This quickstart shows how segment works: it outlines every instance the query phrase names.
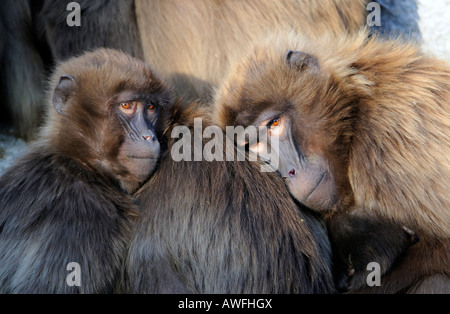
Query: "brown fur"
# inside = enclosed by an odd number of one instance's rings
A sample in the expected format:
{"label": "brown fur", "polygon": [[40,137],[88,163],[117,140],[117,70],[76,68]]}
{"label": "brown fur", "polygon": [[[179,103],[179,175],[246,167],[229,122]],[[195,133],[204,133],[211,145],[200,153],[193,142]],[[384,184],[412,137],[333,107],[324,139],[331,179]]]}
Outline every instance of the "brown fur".
{"label": "brown fur", "polygon": [[[143,62],[119,51],[108,49],[99,49],[79,60],[75,58],[61,64],[52,76],[51,86],[56,86],[60,76],[76,72],[77,87],[74,92],[77,96],[78,105],[69,106],[67,114],[61,115],[52,109],[48,111],[48,117],[41,136],[50,142],[52,147],[56,147],[59,153],[71,156],[90,167],[110,171],[116,177],[123,181],[131,191],[136,190],[141,182],[136,176],[129,173],[120,160],[118,150],[125,137],[121,124],[113,112],[113,97],[122,91],[131,91],[143,94],[157,94],[161,100],[160,105],[164,106],[171,102],[171,93],[169,88],[154,72],[150,67]],[[65,136],[60,136],[61,131],[65,131]],[[93,86],[101,86],[97,88],[90,88]],[[102,104],[95,106],[91,104]]]}
{"label": "brown fur", "polygon": [[[450,110],[450,69],[446,63],[420,53],[417,47],[399,42],[374,39],[368,40],[365,32],[352,36],[326,36],[321,39],[311,40],[297,36],[275,36],[259,47],[232,72],[217,96],[217,118],[221,125],[234,125],[247,122],[238,117],[249,117],[260,113],[261,103],[286,112],[286,103],[292,107],[289,112],[298,126],[293,131],[301,150],[320,150],[328,159],[336,180],[340,200],[332,210],[333,215],[350,209],[367,211],[403,225],[417,232],[421,241],[409,250],[407,256],[386,281],[398,284],[391,290],[387,282],[378,290],[385,292],[395,292],[407,287],[420,277],[432,274],[449,274],[450,200],[448,190],[450,179],[450,120],[448,114]],[[318,60],[319,68],[315,71],[305,71],[293,70],[286,66],[284,57],[288,50],[299,50],[310,54]]]}
{"label": "brown fur", "polygon": [[340,0],[326,1],[304,0],[289,0],[275,1],[271,0],[247,1],[232,0],[228,1],[181,1],[176,0],[160,1],[144,1],[136,1],[136,10],[145,60],[157,66],[157,70],[171,80],[179,94],[192,98],[211,99],[211,87],[217,86],[223,79],[233,56],[242,57],[247,44],[259,42],[274,30],[287,31],[293,30],[318,37],[327,32],[338,33],[354,32],[365,24],[365,0],[350,1]]}
{"label": "brown fur", "polygon": [[192,130],[194,117],[202,117],[203,128],[211,124],[205,109],[193,107],[188,108],[178,105],[170,113],[165,135],[168,140],[168,150],[155,174],[136,194],[142,211],[130,247],[127,262],[127,292],[136,293],[329,293],[334,291],[331,273],[330,247],[324,226],[319,219],[304,209],[297,207],[288,194],[281,179],[274,173],[261,173],[259,163],[246,161],[185,161],[175,162],[170,155],[171,146],[178,140],[169,138],[173,128],[179,125],[187,126]]}
{"label": "brown fur", "polygon": [[4,112],[11,110],[14,125],[23,137],[33,135],[41,117],[42,95],[40,87],[46,74],[46,68],[52,69],[53,62],[76,55],[83,51],[100,47],[119,49],[150,63],[174,84],[176,93],[193,99],[211,99],[211,88],[220,82],[229,64],[229,57],[234,54],[241,55],[244,44],[261,38],[274,29],[296,30],[317,36],[327,31],[336,32],[354,31],[365,24],[365,0],[348,1],[344,0],[323,1],[305,0],[212,1],[206,0],[184,1],[127,1],[83,0],[77,1],[81,7],[81,27],[69,27],[66,22],[68,0],[24,1],[5,0],[7,3],[1,13],[8,27],[6,31],[8,47],[2,51],[6,55],[2,77],[5,82]]}
{"label": "brown fur", "polygon": [[425,278],[420,281],[408,290],[408,293],[419,294],[450,294],[450,280],[448,276],[442,275],[434,275]]}

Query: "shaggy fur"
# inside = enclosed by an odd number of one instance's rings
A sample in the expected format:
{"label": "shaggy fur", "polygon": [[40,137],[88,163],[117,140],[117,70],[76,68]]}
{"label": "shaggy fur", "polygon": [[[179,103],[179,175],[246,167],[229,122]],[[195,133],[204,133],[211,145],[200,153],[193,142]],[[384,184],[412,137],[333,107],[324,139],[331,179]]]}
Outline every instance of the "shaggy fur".
{"label": "shaggy fur", "polygon": [[211,99],[212,88],[221,82],[228,68],[231,55],[242,57],[246,44],[259,42],[274,30],[287,31],[295,30],[318,38],[328,31],[336,34],[356,31],[365,24],[365,0],[350,1],[340,0],[326,1],[300,0],[224,1],[181,1],[176,0],[160,1],[144,1],[136,1],[136,11],[145,60],[152,64],[175,85],[178,93],[191,99]]}
{"label": "shaggy fur", "polygon": [[[373,290],[384,292],[398,292],[422,277],[431,274],[449,274],[450,200],[448,190],[450,179],[450,83],[450,69],[446,63],[424,55],[414,46],[395,41],[367,40],[366,31],[356,35],[342,36],[327,36],[312,41],[305,37],[279,35],[268,40],[267,44],[257,47],[248,58],[238,64],[218,93],[216,118],[222,126],[246,123],[268,106],[287,114],[295,121],[294,135],[300,150],[306,153],[311,149],[320,150],[327,157],[334,174],[340,198],[331,215],[349,210],[365,211],[403,225],[417,232],[420,242],[409,250],[402,262],[384,281],[381,287]],[[319,64],[317,68],[303,71],[286,66],[285,57],[287,50],[303,51],[315,57]]]}
{"label": "shaggy fur", "polygon": [[65,9],[70,1],[58,0],[29,1],[24,0],[5,0],[0,13],[0,23],[5,21],[7,46],[0,53],[5,55],[1,79],[7,84],[1,110],[4,116],[9,109],[15,127],[19,130],[19,136],[33,136],[42,117],[43,97],[40,87],[49,69],[53,69],[54,62],[76,55],[86,50],[102,47],[118,49],[149,62],[175,85],[175,91],[192,99],[210,99],[212,86],[220,82],[227,67],[229,54],[242,53],[241,46],[247,42],[259,39],[275,28],[290,30],[294,28],[300,31],[317,34],[326,31],[343,32],[347,30],[353,31],[365,24],[365,0],[348,1],[344,0],[322,1],[304,0],[212,1],[206,0],[184,1],[141,1],[125,0],[115,1],[95,0],[77,0],[81,7],[81,27],[69,27],[65,21],[70,12]]}
{"label": "shaggy fur", "polygon": [[[123,90],[133,89],[143,93],[157,93],[164,102],[168,92],[162,83],[154,76],[149,67],[137,60],[120,52],[109,50],[99,50],[68,61],[59,65],[52,81],[52,92],[62,75],[71,75],[77,82],[75,88],[67,98],[63,114],[58,114],[51,106],[46,126],[37,142],[33,144],[28,153],[0,178],[0,293],[111,293],[116,284],[125,254],[132,220],[137,211],[131,197],[122,187],[138,186],[137,178],[131,176],[118,160],[118,151],[125,133],[111,106],[111,97]],[[81,265],[81,287],[66,285],[67,266],[71,261]]]}
{"label": "shaggy fur", "polygon": [[175,162],[170,155],[171,148],[178,139],[169,138],[173,128],[178,125],[188,126],[192,132],[194,117],[202,117],[203,127],[210,125],[209,119],[204,109],[192,107],[186,109],[179,105],[174,107],[170,115],[165,135],[168,140],[168,154],[163,158],[157,171],[136,195],[141,209],[127,259],[127,292],[139,293],[329,293],[334,291],[331,273],[331,249],[323,223],[303,208],[297,206],[290,197],[281,179],[274,173],[261,173],[259,163],[246,161],[185,161]]}
{"label": "shaggy fur", "polygon": [[67,59],[69,57],[77,55],[86,50],[105,47],[109,48],[118,49],[130,54],[135,57],[142,59],[143,55],[136,18],[135,6],[134,1],[125,0],[113,1],[99,1],[81,0],[75,1],[80,5],[81,11],[81,27],[69,27],[66,22],[67,16],[72,12],[65,9],[70,1],[62,0],[44,0],[41,8],[35,6],[34,10],[36,15],[35,26],[39,32],[40,37],[47,42],[55,60]]}
{"label": "shaggy fur", "polygon": [[32,22],[32,13],[26,0],[6,0],[1,2],[2,7],[0,11],[0,29],[2,36],[0,47],[0,67],[2,71],[0,78],[0,97],[1,103],[0,108],[1,116],[0,121],[3,123],[13,123],[15,128],[16,135],[27,140],[35,139],[36,131],[43,120],[44,106],[45,98],[43,93],[44,79],[45,73],[41,56],[34,40],[35,36],[30,26]]}

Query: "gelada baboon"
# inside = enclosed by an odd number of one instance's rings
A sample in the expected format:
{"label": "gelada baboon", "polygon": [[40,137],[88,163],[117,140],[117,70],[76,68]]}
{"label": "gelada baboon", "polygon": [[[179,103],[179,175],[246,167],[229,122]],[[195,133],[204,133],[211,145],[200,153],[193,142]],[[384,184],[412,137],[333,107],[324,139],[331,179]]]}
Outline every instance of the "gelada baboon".
{"label": "gelada baboon", "polygon": [[[404,291],[418,279],[436,274],[449,274],[450,205],[448,195],[450,176],[450,70],[447,64],[422,54],[414,45],[396,41],[368,40],[365,31],[355,35],[343,36],[326,36],[321,39],[310,40],[296,35],[275,36],[251,52],[249,57],[239,63],[218,92],[216,102],[216,118],[220,125],[264,126],[270,136],[280,139],[280,175],[284,178],[292,196],[309,207],[326,214],[331,222],[331,234],[338,242],[348,236],[348,248],[359,235],[351,236],[352,228],[340,219],[348,212],[360,218],[375,216],[417,233],[420,241],[406,251],[406,255],[384,279],[382,286],[368,291],[393,292]],[[384,236],[367,240],[366,251],[370,252],[380,245],[376,242]],[[362,253],[357,250],[347,258],[350,263]],[[450,288],[448,277],[438,277],[447,282],[446,292]],[[381,245],[386,249],[386,256],[391,247]]]}
{"label": "gelada baboon", "polygon": [[[108,293],[113,291],[126,251],[126,244],[130,236],[130,225],[137,212],[129,195],[137,189],[139,185],[151,175],[160,151],[160,145],[156,137],[159,112],[170,103],[171,96],[167,87],[153,73],[151,68],[140,61],[120,52],[108,49],[101,49],[69,60],[59,65],[51,81],[52,95],[47,122],[39,138],[31,147],[29,152],[0,178],[0,293]],[[66,281],[68,263],[78,263],[80,285],[69,285]]]}
{"label": "gelada baboon", "polygon": [[[71,0],[45,0],[41,1],[15,0],[3,0],[1,15],[9,22],[7,48],[2,52],[10,62],[1,77],[10,86],[6,90],[11,96],[5,98],[4,109],[15,110],[14,122],[21,137],[32,137],[35,133],[35,128],[22,128],[25,122],[33,126],[38,124],[40,116],[40,77],[45,77],[47,69],[52,67],[53,60],[60,60],[90,49],[104,47],[120,49],[150,63],[175,86],[175,92],[191,99],[210,99],[211,87],[221,81],[228,64],[228,55],[241,53],[243,45],[253,40],[257,41],[274,29],[287,29],[319,35],[326,31],[337,33],[356,30],[365,24],[366,0],[347,1],[343,0],[318,1],[312,0],[291,0],[275,1],[271,0],[243,1],[238,0],[218,1],[201,0],[187,1],[170,0],[164,1],[132,1],[80,0],[75,2],[80,5],[80,26],[69,26],[66,19],[76,12],[66,9]],[[34,89],[24,95],[21,80]],[[40,55],[43,60],[34,61]]]}
{"label": "gelada baboon", "polygon": [[[205,150],[209,140],[196,137],[194,118],[202,118],[201,134],[211,124],[205,109],[195,105],[185,108],[179,103],[172,108],[165,131],[168,149],[153,177],[136,193],[141,211],[131,243],[126,265],[126,291],[133,293],[329,293],[335,291],[331,273],[331,249],[324,224],[313,215],[295,204],[284,185],[283,180],[274,172],[261,172],[260,163],[247,161],[206,160],[193,161],[197,151]],[[189,143],[200,141],[201,148],[196,147],[188,154],[192,159],[176,161],[171,153],[185,136],[191,136]],[[215,146],[216,152],[224,153],[229,148],[236,158],[234,143]],[[187,130],[180,139],[176,136],[176,126],[184,126]]]}

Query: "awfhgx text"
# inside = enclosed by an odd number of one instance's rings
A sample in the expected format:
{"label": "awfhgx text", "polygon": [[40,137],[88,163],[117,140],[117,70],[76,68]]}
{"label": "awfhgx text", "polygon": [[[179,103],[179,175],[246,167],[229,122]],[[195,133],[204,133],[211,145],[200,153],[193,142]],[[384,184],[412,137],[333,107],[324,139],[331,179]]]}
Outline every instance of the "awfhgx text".
{"label": "awfhgx text", "polygon": [[225,308],[234,309],[232,308],[241,309],[254,309],[258,308],[259,309],[263,309],[272,308],[271,303],[272,299],[225,299],[222,304],[222,309]]}

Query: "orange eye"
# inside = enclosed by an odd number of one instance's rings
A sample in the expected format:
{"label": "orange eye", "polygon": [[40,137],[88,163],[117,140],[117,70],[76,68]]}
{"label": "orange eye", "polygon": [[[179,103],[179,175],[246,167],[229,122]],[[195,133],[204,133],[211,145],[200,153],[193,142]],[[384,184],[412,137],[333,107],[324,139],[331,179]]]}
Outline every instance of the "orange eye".
{"label": "orange eye", "polygon": [[133,114],[134,114],[135,110],[136,110],[137,106],[135,102],[122,102],[124,103],[120,103],[120,107],[119,107],[122,112],[128,115]]}
{"label": "orange eye", "polygon": [[155,110],[156,109],[156,105],[152,104],[149,104],[148,106],[148,110],[151,111]]}
{"label": "orange eye", "polygon": [[121,108],[125,109],[126,110],[132,109],[132,104],[131,104],[127,102],[123,103],[121,103]]}
{"label": "orange eye", "polygon": [[280,124],[280,119],[278,118],[273,118],[275,119],[270,120],[268,124],[267,125],[269,129],[273,128],[274,127],[278,127]]}

